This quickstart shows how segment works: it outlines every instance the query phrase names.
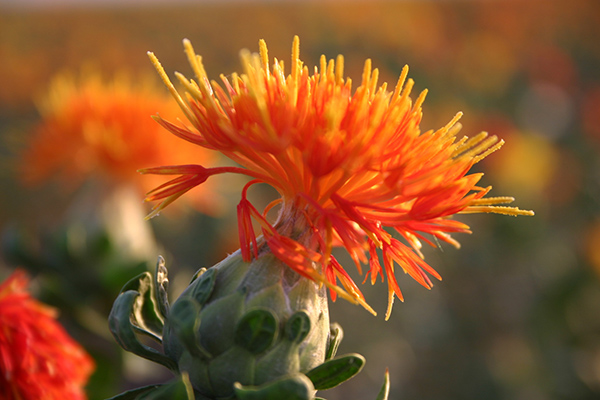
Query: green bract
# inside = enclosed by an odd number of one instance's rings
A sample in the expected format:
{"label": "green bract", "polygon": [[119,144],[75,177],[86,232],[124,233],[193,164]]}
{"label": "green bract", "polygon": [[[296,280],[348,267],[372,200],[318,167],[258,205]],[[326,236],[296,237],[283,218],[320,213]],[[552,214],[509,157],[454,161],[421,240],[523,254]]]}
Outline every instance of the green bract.
{"label": "green bract", "polygon": [[[316,391],[334,387],[358,373],[364,364],[364,358],[356,353],[334,358],[343,334],[337,323],[330,326],[325,288],[297,274],[268,252],[251,262],[243,261],[240,253],[236,252],[212,268],[199,270],[189,285],[171,307],[167,300],[168,280],[164,260],[160,257],[154,278],[147,271],[126,284],[114,304],[109,319],[111,332],[122,347],[140,356],[162,364],[173,371],[179,377],[166,385],[153,385],[124,393],[112,399],[157,399],[167,395],[174,399],[247,400],[291,399],[309,400],[314,398]],[[139,334],[143,334],[162,344],[162,352],[141,343]]]}

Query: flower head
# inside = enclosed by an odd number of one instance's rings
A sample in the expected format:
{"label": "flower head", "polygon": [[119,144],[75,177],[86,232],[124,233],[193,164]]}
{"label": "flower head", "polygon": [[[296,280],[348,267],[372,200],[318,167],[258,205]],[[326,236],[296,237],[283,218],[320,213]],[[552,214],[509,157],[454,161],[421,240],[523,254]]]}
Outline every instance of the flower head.
{"label": "flower head", "polygon": [[32,298],[27,291],[28,279],[24,272],[18,270],[0,285],[0,398],[8,400],[77,400],[86,398],[83,388],[95,366],[92,359],[64,330],[55,319],[55,311]]}
{"label": "flower head", "polygon": [[[353,91],[351,79],[344,78],[344,59],[328,60],[323,56],[312,74],[299,58],[299,39],[293,41],[290,75],[285,75],[283,62],[276,60],[270,66],[265,41],[260,41],[260,54],[240,53],[245,73],[227,78],[221,74],[221,84],[209,80],[204,70],[201,57],[195,54],[189,41],[183,42],[197,81],[189,80],[177,72],[177,77],[185,89],[185,96],[180,95],[153,54],[148,54],[192,126],[173,124],[158,116],[156,120],[175,135],[201,147],[220,152],[241,166],[208,168],[197,166],[155,168],[144,172],[180,175],[149,194],[147,200],[161,202],[154,207],[155,214],[180,195],[214,175],[229,172],[244,174],[252,178],[243,189],[237,211],[242,254],[248,260],[267,249],[298,273],[329,286],[333,300],[338,294],[370,309],[355,283],[332,255],[333,247],[340,246],[347,250],[361,273],[361,264],[369,264],[365,279],[387,278],[389,289],[388,318],[395,295],[403,299],[395,277],[397,266],[427,288],[433,286],[429,276],[442,279],[424,260],[420,251],[421,240],[433,246],[436,239],[458,246],[450,233],[470,231],[468,225],[449,218],[458,213],[492,212],[513,215],[529,215],[533,213],[502,205],[514,200],[509,197],[485,197],[491,188],[477,186],[482,174],[468,174],[470,167],[503,145],[496,137],[481,133],[471,138],[458,138],[460,112],[445,126],[436,131],[421,132],[419,128],[425,91],[413,102],[410,97],[413,81],[407,80],[408,68],[404,68],[394,90],[390,92],[386,84],[378,86],[378,69],[372,69],[370,60],[366,60],[360,85]],[[247,199],[248,188],[257,183],[266,183],[275,188],[281,196],[260,212]],[[276,221],[270,223],[266,213],[277,205],[280,209]],[[259,222],[262,236],[257,239],[251,221]]]}
{"label": "flower head", "polygon": [[[54,77],[47,93],[40,103],[41,121],[35,128],[22,157],[21,167],[23,179],[30,184],[39,183],[55,175],[72,188],[87,178],[102,179],[112,183],[134,185],[143,194],[159,183],[156,177],[140,180],[137,169],[172,162],[181,163],[201,159],[211,163],[215,155],[196,146],[192,146],[164,133],[149,116],[159,110],[174,119],[180,112],[170,99],[157,90],[154,82],[147,80],[135,86],[125,75],[117,75],[111,81],[103,80],[97,73],[81,73],[80,77],[65,74]],[[195,200],[202,211],[213,211],[218,204],[210,188],[205,186]]]}

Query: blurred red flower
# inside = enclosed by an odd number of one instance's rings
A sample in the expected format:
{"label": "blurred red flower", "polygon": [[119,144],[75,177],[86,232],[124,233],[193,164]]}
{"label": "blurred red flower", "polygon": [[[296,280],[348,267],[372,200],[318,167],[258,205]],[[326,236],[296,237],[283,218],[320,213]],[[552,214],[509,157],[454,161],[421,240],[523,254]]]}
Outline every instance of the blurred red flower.
{"label": "blurred red flower", "polygon": [[27,290],[29,279],[23,271],[18,270],[0,285],[0,399],[7,400],[74,400],[87,399],[83,388],[94,368],[94,360],[66,332],[56,320],[56,311],[32,298]]}

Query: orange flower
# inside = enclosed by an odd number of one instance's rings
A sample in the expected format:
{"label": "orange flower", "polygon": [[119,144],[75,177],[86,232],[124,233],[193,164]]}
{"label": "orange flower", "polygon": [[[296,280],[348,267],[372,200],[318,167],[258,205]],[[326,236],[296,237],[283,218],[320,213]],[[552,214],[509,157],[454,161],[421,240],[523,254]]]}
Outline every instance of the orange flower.
{"label": "orange flower", "polygon": [[[244,75],[221,76],[222,85],[207,79],[200,56],[196,55],[189,41],[184,41],[185,50],[198,81],[191,81],[178,73],[178,78],[187,93],[180,96],[154,55],[148,54],[192,126],[175,125],[158,116],[156,120],[175,135],[202,147],[220,152],[241,166],[209,168],[189,165],[148,169],[142,172],[179,176],[149,193],[147,201],[160,201],[149,216],[154,215],[183,193],[214,175],[229,172],[244,174],[253,179],[244,187],[238,209],[239,231],[242,254],[248,260],[267,249],[298,273],[329,286],[333,300],[339,294],[370,309],[356,285],[332,255],[333,246],[345,247],[361,273],[361,264],[368,263],[371,282],[385,275],[389,288],[388,319],[395,295],[402,299],[395,272],[396,264],[425,287],[431,288],[432,284],[427,274],[441,278],[424,260],[420,251],[421,241],[434,245],[425,235],[459,246],[449,233],[470,231],[467,225],[448,218],[457,213],[492,212],[513,215],[533,215],[530,211],[498,205],[514,201],[509,197],[484,197],[491,189],[477,186],[482,174],[466,175],[472,166],[502,145],[496,137],[481,133],[472,138],[458,138],[460,113],[441,129],[422,133],[419,128],[426,91],[413,103],[409,96],[414,82],[406,79],[409,68],[404,68],[394,91],[388,91],[386,83],[378,87],[378,69],[372,69],[370,60],[366,60],[361,85],[353,91],[351,80],[343,77],[343,57],[328,61],[323,55],[312,75],[299,58],[299,39],[293,41],[290,75],[285,75],[283,62],[276,60],[270,68],[265,42],[260,41],[260,54],[241,53]],[[260,212],[247,199],[247,188],[259,182],[270,184],[282,196]],[[271,223],[266,217],[267,211],[279,205],[278,219]],[[262,237],[257,238],[252,228],[252,219],[260,224]],[[382,252],[383,264],[379,262],[378,249]]]}
{"label": "orange flower", "polygon": [[55,319],[56,311],[31,298],[27,291],[28,279],[24,272],[16,271],[4,283],[0,284],[0,398],[6,400],[77,400],[86,398],[83,388],[94,368],[94,362],[90,357],[64,330]]}
{"label": "orange flower", "polygon": [[[185,143],[167,134],[149,116],[162,109],[170,118],[176,118],[180,113],[176,106],[148,80],[134,86],[124,75],[116,77],[111,82],[105,82],[98,75],[87,73],[78,78],[68,75],[60,75],[54,78],[47,93],[40,106],[43,119],[35,129],[22,158],[23,179],[30,184],[36,184],[56,175],[71,188],[87,178],[102,179],[112,183],[134,185],[143,194],[159,183],[157,179],[140,179],[137,169],[168,162],[184,162],[200,159],[212,162],[215,154]],[[202,211],[213,211],[220,203],[209,187],[204,187],[195,198]]]}

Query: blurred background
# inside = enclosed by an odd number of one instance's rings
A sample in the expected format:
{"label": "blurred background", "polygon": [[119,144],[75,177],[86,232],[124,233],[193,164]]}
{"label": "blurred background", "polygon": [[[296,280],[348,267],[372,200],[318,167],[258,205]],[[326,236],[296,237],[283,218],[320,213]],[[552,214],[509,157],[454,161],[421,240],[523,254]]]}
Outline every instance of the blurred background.
{"label": "blurred background", "polygon": [[[151,207],[142,203],[143,191],[118,189],[148,177],[120,178],[119,184],[87,172],[76,178],[43,177],[32,184],[23,171],[44,157],[76,157],[69,149],[70,138],[57,139],[43,154],[25,156],[33,137],[61,101],[56,76],[83,76],[90,68],[107,80],[126,74],[132,86],[156,87],[155,96],[166,96],[147,58],[148,49],[156,53],[168,72],[177,71],[192,76],[180,43],[188,37],[204,60],[209,77],[240,71],[238,53],[243,47],[257,52],[259,39],[266,39],[271,57],[288,60],[293,34],[301,37],[301,59],[311,68],[321,55],[345,55],[346,75],[358,80],[366,57],[381,71],[380,80],[395,84],[402,67],[407,63],[417,91],[430,89],[424,108],[423,130],[440,128],[458,111],[463,111],[463,133],[470,136],[484,130],[506,139],[506,146],[476,167],[484,172],[483,184],[495,186],[491,194],[515,196],[518,207],[535,210],[537,216],[516,218],[493,215],[467,215],[457,217],[472,226],[473,234],[454,237],[463,244],[459,251],[447,246],[426,250],[426,259],[444,278],[429,292],[407,277],[398,279],[407,301],[396,303],[391,319],[385,323],[386,293],[382,284],[361,287],[379,317],[341,300],[331,305],[332,320],[340,322],[346,333],[339,352],[359,352],[368,360],[363,372],[340,387],[320,394],[330,400],[376,398],[387,366],[391,376],[391,399],[583,400],[600,398],[600,6],[599,0],[489,1],[249,1],[122,2],[0,0],[0,228],[2,235],[1,279],[19,264],[32,273],[37,297],[61,310],[61,323],[96,358],[97,370],[89,385],[89,399],[102,399],[132,387],[170,379],[163,371],[119,351],[105,324],[109,310],[122,285],[139,271],[151,268],[158,254],[166,256],[172,282],[171,295],[177,295],[199,266],[210,266],[238,247],[234,215],[241,185],[224,181],[199,197],[221,199],[219,210],[191,202],[146,222],[142,217]],[[147,119],[137,129],[150,136],[151,115],[166,109],[150,106]],[[109,115],[122,114],[147,95],[140,95]],[[118,215],[129,215],[126,227],[111,227]],[[131,236],[147,244],[118,247]],[[259,203],[273,193],[256,194]],[[190,153],[188,163],[200,162]]]}

